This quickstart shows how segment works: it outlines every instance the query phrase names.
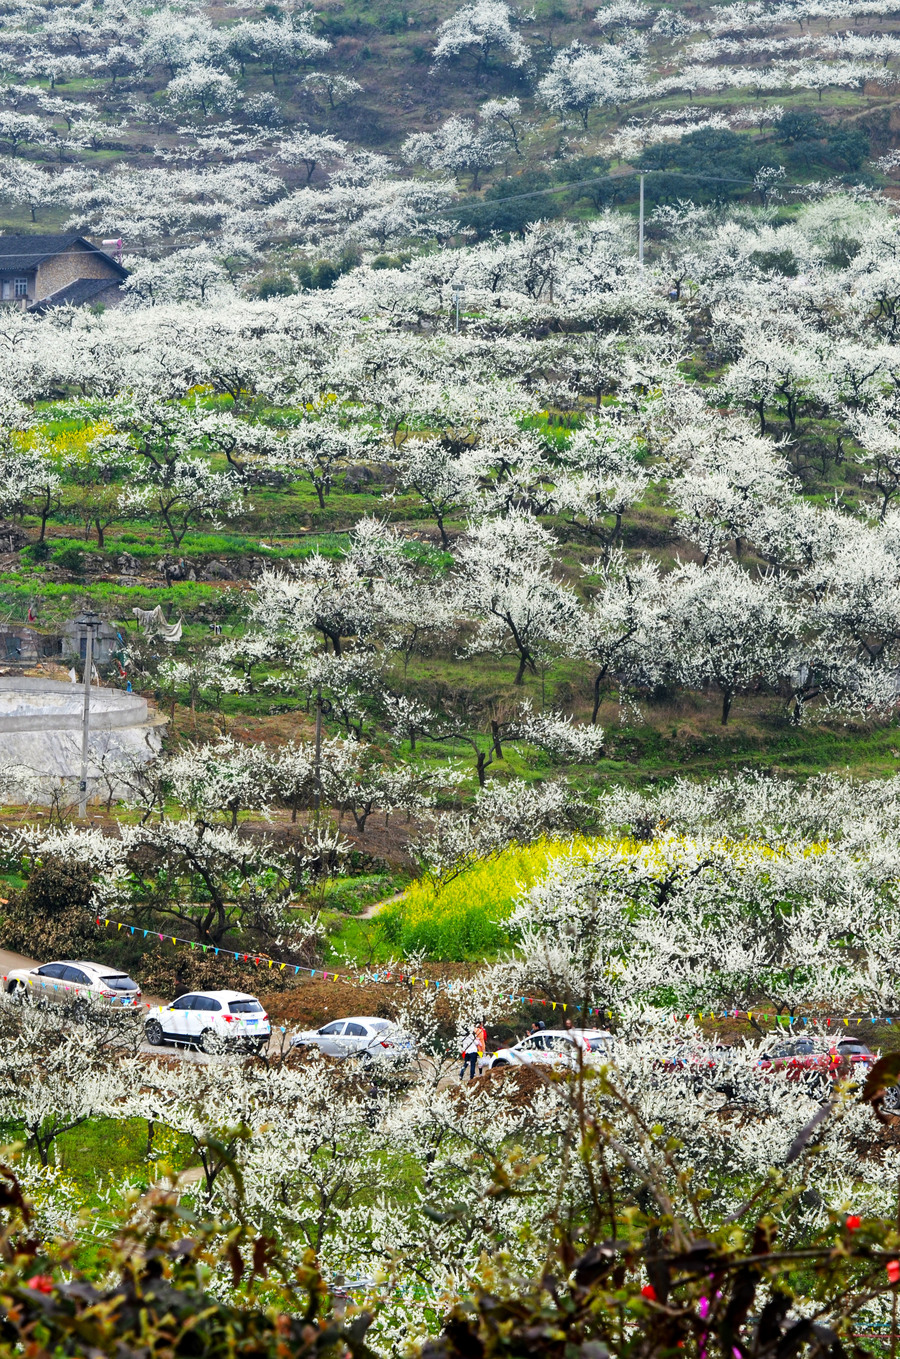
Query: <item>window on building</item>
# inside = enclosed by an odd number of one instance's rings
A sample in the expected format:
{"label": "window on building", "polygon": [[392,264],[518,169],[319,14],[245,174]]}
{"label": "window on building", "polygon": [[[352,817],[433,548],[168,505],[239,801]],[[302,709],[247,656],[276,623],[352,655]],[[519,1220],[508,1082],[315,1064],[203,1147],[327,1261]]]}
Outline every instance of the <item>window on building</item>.
{"label": "window on building", "polygon": [[14,286],[15,296],[18,298],[26,297],[28,294],[28,281],[27,277],[20,277],[15,279]]}

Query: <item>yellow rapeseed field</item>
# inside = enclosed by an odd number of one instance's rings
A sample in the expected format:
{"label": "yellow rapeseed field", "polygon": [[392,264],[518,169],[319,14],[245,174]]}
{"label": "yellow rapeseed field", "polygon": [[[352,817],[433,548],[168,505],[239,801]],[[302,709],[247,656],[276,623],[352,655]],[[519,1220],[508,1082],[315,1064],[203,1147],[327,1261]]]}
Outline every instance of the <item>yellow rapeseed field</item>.
{"label": "yellow rapeseed field", "polygon": [[505,924],[521,894],[542,877],[554,861],[564,857],[589,859],[603,850],[635,860],[652,873],[658,867],[660,875],[672,868],[673,860],[698,860],[711,852],[726,853],[733,862],[748,864],[788,854],[818,854],[828,849],[826,844],[772,846],[756,840],[720,840],[700,842],[681,835],[665,835],[646,843],[627,838],[588,837],[544,838],[530,845],[512,847],[473,866],[442,887],[424,876],[411,884],[401,900],[391,904],[379,916],[379,932],[392,949],[402,954],[421,952],[434,959],[461,960],[494,954],[510,942]]}

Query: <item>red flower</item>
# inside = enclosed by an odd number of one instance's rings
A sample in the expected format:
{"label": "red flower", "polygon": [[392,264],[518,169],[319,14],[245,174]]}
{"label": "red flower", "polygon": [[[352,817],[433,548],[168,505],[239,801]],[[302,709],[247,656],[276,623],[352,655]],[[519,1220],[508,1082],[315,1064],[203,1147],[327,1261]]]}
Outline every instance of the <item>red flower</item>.
{"label": "red flower", "polygon": [[54,1286],[54,1282],[51,1276],[39,1274],[31,1277],[28,1281],[27,1286],[31,1289],[47,1294],[52,1293]]}
{"label": "red flower", "polygon": [[896,1284],[900,1279],[900,1261],[896,1260],[888,1261],[886,1269],[889,1280],[891,1284]]}
{"label": "red flower", "polygon": [[860,1216],[854,1215],[849,1215],[846,1220],[846,1228],[851,1233],[859,1229],[862,1225]]}
{"label": "red flower", "polygon": [[649,1284],[642,1287],[641,1292],[641,1296],[651,1301],[657,1301],[657,1296],[654,1286]]}

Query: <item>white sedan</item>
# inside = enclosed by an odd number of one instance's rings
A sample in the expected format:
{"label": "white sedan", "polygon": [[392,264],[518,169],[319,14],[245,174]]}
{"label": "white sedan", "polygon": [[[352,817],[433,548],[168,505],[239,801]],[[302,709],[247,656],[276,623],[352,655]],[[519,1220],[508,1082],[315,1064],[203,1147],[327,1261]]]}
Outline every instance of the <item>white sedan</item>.
{"label": "white sedan", "polygon": [[614,1037],[608,1031],[589,1029],[574,1029],[568,1030],[543,1030],[528,1036],[515,1045],[497,1051],[488,1065],[491,1070],[511,1066],[577,1064],[579,1050],[585,1062],[608,1060]]}
{"label": "white sedan", "polygon": [[70,1006],[82,1012],[90,1004],[99,1001],[116,1006],[134,1007],[140,1003],[142,993],[139,985],[120,969],[85,961],[60,961],[34,967],[10,970],[6,978],[7,994],[20,997],[31,995],[37,1000]]}
{"label": "white sedan", "polygon": [[257,998],[249,994],[230,990],[219,990],[190,993],[182,996],[170,1004],[156,1007],[148,1012],[145,1023],[146,1040],[155,1047],[170,1042],[197,1045],[206,1053],[221,1051],[224,1047],[241,1047],[263,1051],[268,1045],[271,1034],[271,1025],[267,1015]]}
{"label": "white sedan", "polygon": [[291,1047],[315,1047],[324,1055],[338,1058],[357,1057],[365,1067],[380,1061],[409,1061],[414,1053],[416,1047],[410,1038],[400,1033],[391,1021],[378,1017],[362,1016],[332,1021],[316,1031],[308,1031],[297,1034],[291,1040]]}

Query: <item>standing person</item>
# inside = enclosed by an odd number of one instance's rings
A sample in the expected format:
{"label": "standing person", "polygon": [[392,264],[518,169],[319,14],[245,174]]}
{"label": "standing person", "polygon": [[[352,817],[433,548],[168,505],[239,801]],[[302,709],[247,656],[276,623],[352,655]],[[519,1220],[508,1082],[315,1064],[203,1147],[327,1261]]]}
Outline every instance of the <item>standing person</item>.
{"label": "standing person", "polygon": [[474,1030],[477,1043],[478,1043],[478,1066],[480,1070],[484,1069],[487,1044],[487,1034],[485,1021],[483,1018],[477,1022]]}
{"label": "standing person", "polygon": [[479,1054],[478,1039],[474,1027],[464,1041],[462,1053],[462,1067],[460,1071],[460,1080],[464,1078],[467,1067],[469,1068],[469,1079],[471,1080],[475,1078]]}

